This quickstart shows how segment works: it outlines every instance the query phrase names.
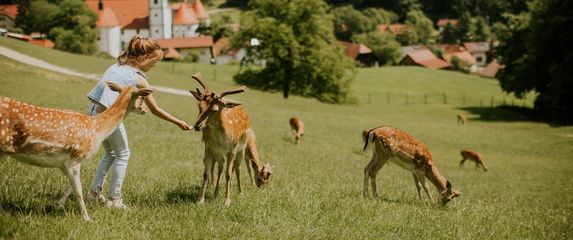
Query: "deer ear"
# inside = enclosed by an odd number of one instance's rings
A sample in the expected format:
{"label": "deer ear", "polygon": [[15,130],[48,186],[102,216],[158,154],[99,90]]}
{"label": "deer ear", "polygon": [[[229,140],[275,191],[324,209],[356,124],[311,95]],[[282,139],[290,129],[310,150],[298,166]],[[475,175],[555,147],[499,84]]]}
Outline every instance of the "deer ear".
{"label": "deer ear", "polygon": [[451,184],[449,180],[447,180],[446,186],[448,190],[451,190]]}
{"label": "deer ear", "polygon": [[137,95],[145,97],[149,95],[155,91],[157,90],[153,88],[141,88],[143,89],[138,89],[136,93]]}
{"label": "deer ear", "polygon": [[107,81],[105,82],[108,87],[112,90],[117,92],[121,92],[121,91],[124,87],[119,84],[112,82]]}
{"label": "deer ear", "polygon": [[220,99],[220,100],[224,105],[227,108],[232,108],[238,106],[243,104],[239,102],[235,102],[230,100],[226,100]]}

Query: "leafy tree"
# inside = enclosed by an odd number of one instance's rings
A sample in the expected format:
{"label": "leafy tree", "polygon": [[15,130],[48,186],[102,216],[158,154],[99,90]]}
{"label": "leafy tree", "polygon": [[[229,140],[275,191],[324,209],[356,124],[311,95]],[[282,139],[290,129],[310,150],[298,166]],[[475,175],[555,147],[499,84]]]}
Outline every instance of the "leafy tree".
{"label": "leafy tree", "polygon": [[363,14],[372,21],[373,25],[384,24],[389,24],[394,23],[398,21],[398,15],[392,12],[379,8],[368,8],[364,9]]}
{"label": "leafy tree", "polygon": [[434,29],[432,21],[428,18],[426,16],[422,11],[418,10],[412,10],[407,13],[406,20],[405,22],[409,29],[409,35],[410,39],[409,40],[410,44],[420,43],[425,44],[433,44],[435,41],[438,34],[436,30]]}
{"label": "leafy tree", "polygon": [[374,31],[367,33],[357,35],[353,37],[353,41],[363,44],[370,48],[373,52],[376,57],[378,62],[382,65],[389,65],[396,64],[400,60],[401,54],[401,48],[400,44],[395,40],[393,35],[388,33],[382,33],[378,31]]}
{"label": "leafy tree", "polygon": [[16,20],[17,25],[26,33],[37,32],[44,33],[48,33],[52,26],[52,21],[54,13],[58,11],[58,5],[45,1],[22,1],[19,6],[19,13]]}
{"label": "leafy tree", "polygon": [[441,43],[453,44],[458,43],[457,37],[456,34],[456,30],[454,26],[450,23],[448,22],[444,27],[441,33]]}
{"label": "leafy tree", "polygon": [[365,33],[374,30],[376,26],[374,21],[366,16],[361,12],[355,9],[352,6],[348,5],[347,6],[339,7],[332,9],[331,13],[333,14],[334,18],[333,20],[335,35],[339,40],[348,41],[352,38],[353,35],[358,34]]}
{"label": "leafy tree", "polygon": [[507,27],[508,27],[507,35],[500,36],[501,45],[498,51],[501,57],[501,63],[505,65],[498,76],[503,90],[510,93],[514,93],[517,97],[523,97],[527,92],[534,91],[538,93],[535,103],[535,109],[541,112],[549,114],[552,118],[561,120],[569,123],[573,122],[573,99],[571,95],[573,90],[573,46],[570,39],[573,39],[573,31],[567,31],[573,24],[573,1],[534,0],[530,6],[530,12],[517,15],[508,15]]}
{"label": "leafy tree", "polygon": [[92,11],[80,0],[63,0],[59,6],[58,12],[54,13],[52,22],[54,27],[50,31],[48,37],[55,41],[55,48],[75,53],[86,54],[94,53],[96,50],[97,31],[95,26],[98,16]]}
{"label": "leafy tree", "polygon": [[[352,101],[349,85],[355,74],[352,61],[344,56],[342,49],[337,47],[333,32],[331,20],[326,13],[326,4],[320,0],[251,0],[250,5],[251,10],[244,13],[241,19],[241,30],[231,39],[234,47],[246,47],[266,62],[264,69],[250,66],[233,77],[236,82],[255,88],[270,91],[283,91],[284,98],[288,98],[290,93],[315,98],[321,101],[332,103],[342,103]],[[252,38],[260,39],[260,46],[248,46]]]}

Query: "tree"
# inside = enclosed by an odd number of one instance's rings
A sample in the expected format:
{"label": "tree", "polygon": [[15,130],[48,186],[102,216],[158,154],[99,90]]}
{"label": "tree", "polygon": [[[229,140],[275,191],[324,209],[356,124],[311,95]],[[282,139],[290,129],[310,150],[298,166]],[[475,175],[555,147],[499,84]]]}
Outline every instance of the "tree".
{"label": "tree", "polygon": [[364,9],[363,14],[372,21],[374,26],[376,26],[379,24],[389,24],[394,23],[398,21],[398,16],[394,13],[383,9],[375,8],[368,8]]}
{"label": "tree", "polygon": [[438,36],[437,31],[434,29],[432,21],[428,18],[426,16],[422,11],[418,10],[412,10],[407,13],[405,22],[409,29],[409,35],[410,39],[409,40],[410,44],[420,43],[425,44],[433,44]]}
{"label": "tree", "polygon": [[372,50],[378,62],[382,65],[389,65],[396,64],[400,60],[401,54],[401,47],[399,43],[395,40],[393,35],[389,33],[382,33],[378,31],[375,31],[354,36],[352,41],[360,43],[365,45]]}
{"label": "tree", "polygon": [[365,33],[374,30],[376,27],[376,23],[366,16],[361,12],[349,5],[346,6],[334,8],[331,12],[334,18],[333,21],[335,35],[337,39],[345,41],[349,41],[353,35],[358,34]]}
{"label": "tree", "polygon": [[16,18],[16,22],[19,28],[20,28],[26,33],[37,32],[44,33],[48,33],[52,26],[52,20],[54,15],[58,10],[58,6],[52,3],[44,1],[20,1],[19,9],[19,13]]}
{"label": "tree", "polygon": [[54,13],[52,22],[54,27],[49,32],[49,38],[55,41],[55,48],[75,53],[86,54],[94,53],[96,50],[97,31],[95,26],[98,16],[92,11],[80,0],[64,0],[60,3],[58,11]]}
{"label": "tree", "polygon": [[573,99],[571,95],[573,90],[573,47],[570,42],[573,37],[573,31],[568,31],[573,24],[573,1],[536,0],[531,3],[529,12],[517,15],[506,15],[508,19],[506,35],[500,36],[501,45],[498,51],[501,58],[501,63],[505,65],[498,76],[503,90],[514,94],[518,97],[522,97],[532,90],[538,93],[535,103],[535,109],[542,113],[550,114],[552,119],[565,121],[569,123],[573,122]]}
{"label": "tree", "polygon": [[[253,88],[269,91],[283,91],[284,98],[288,98],[290,93],[314,98],[329,103],[342,103],[352,101],[349,85],[355,74],[352,61],[344,56],[341,48],[337,47],[333,32],[331,20],[326,13],[326,4],[320,0],[252,0],[249,5],[252,10],[245,12],[241,18],[241,29],[231,40],[234,47],[246,47],[266,62],[264,68],[250,66],[233,77],[237,83],[245,84]],[[248,44],[252,38],[260,39],[260,45],[252,47]]]}

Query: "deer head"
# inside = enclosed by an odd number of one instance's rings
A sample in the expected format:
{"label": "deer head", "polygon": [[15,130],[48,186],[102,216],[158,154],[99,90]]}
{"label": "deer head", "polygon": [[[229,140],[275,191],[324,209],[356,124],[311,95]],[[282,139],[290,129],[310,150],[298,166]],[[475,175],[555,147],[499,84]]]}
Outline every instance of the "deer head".
{"label": "deer head", "polygon": [[265,185],[269,182],[271,174],[272,174],[272,167],[271,165],[267,163],[268,164],[264,164],[258,175],[256,179],[256,185],[257,187],[261,187]]}
{"label": "deer head", "polygon": [[231,108],[236,106],[241,105],[241,103],[226,99],[223,99],[224,96],[228,95],[241,93],[245,91],[246,87],[244,85],[240,88],[233,90],[225,91],[218,94],[214,92],[210,92],[207,87],[204,83],[200,74],[198,73],[191,76],[202,86],[203,90],[204,91],[200,91],[197,87],[196,91],[190,90],[189,91],[197,101],[199,101],[198,105],[199,109],[198,117],[194,125],[194,129],[197,131],[200,131],[206,127],[212,114],[216,114],[224,108]]}
{"label": "deer head", "polygon": [[121,95],[123,91],[132,91],[132,96],[131,96],[127,111],[128,112],[134,111],[136,113],[140,114],[144,114],[147,112],[147,108],[145,104],[145,97],[152,93],[155,89],[146,88],[140,89],[135,88],[137,87],[124,87],[116,83],[110,82],[106,82],[106,85],[113,91],[119,92]]}
{"label": "deer head", "polygon": [[461,195],[461,193],[457,191],[453,191],[451,185],[451,184],[448,179],[446,183],[446,190],[442,195],[441,201],[444,206],[452,200],[452,199]]}

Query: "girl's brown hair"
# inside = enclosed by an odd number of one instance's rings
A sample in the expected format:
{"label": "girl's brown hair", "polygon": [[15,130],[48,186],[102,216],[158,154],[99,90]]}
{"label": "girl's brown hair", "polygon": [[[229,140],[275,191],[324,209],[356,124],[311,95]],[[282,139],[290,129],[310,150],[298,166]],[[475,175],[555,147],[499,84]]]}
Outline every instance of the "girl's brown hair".
{"label": "girl's brown hair", "polygon": [[145,65],[151,61],[158,61],[163,57],[163,53],[160,46],[158,42],[152,39],[142,37],[136,34],[130,41],[126,50],[118,57],[118,61],[121,66],[125,64],[137,67],[140,67]]}

